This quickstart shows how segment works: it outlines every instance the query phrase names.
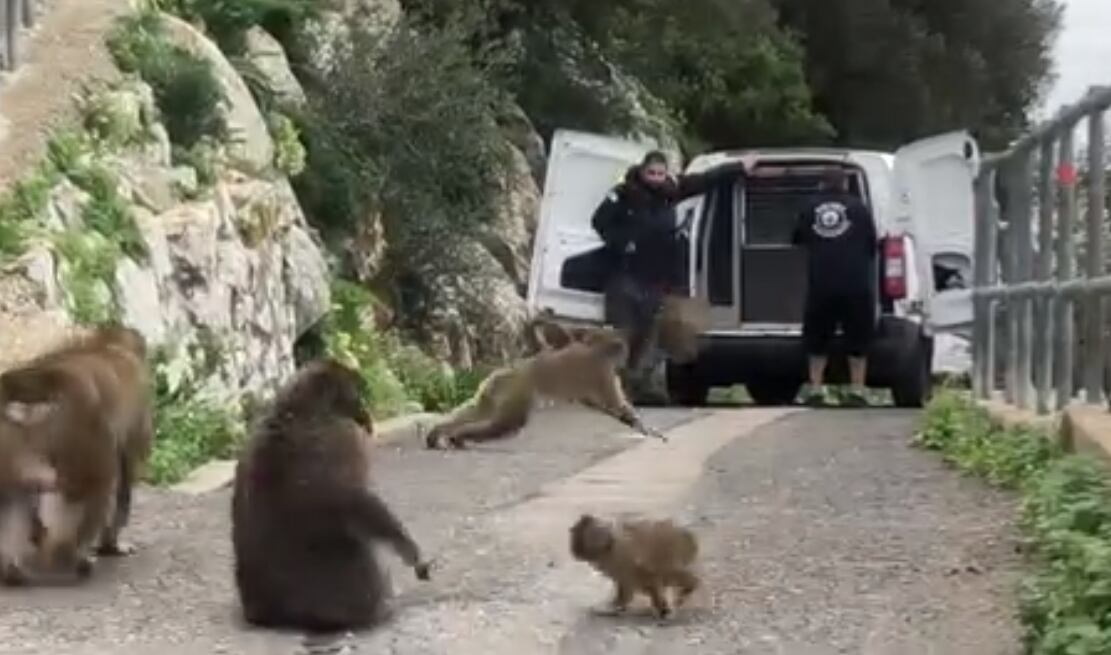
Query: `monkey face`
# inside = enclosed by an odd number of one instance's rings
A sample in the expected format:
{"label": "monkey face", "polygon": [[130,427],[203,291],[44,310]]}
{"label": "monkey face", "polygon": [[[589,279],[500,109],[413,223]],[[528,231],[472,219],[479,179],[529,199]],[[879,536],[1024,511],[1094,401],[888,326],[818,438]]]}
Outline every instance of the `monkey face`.
{"label": "monkey face", "polygon": [[570,529],[570,549],[572,554],[576,559],[584,561],[596,561],[605,556],[613,547],[615,539],[611,529],[592,515],[583,514]]}
{"label": "monkey face", "polygon": [[363,401],[362,386],[363,382],[361,376],[354,370],[334,360],[329,359],[321,362],[319,373],[322,379],[317,382],[322,385],[326,385],[327,391],[327,404],[329,409],[336,414],[352,419],[368,432],[368,436],[373,434],[373,424],[370,416]]}

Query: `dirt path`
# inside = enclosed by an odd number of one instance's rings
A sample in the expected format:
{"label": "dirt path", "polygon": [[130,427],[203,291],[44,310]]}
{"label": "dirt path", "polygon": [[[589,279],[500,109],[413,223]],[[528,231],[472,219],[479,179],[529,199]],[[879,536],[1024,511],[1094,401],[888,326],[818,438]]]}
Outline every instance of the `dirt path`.
{"label": "dirt path", "polygon": [[49,0],[35,29],[23,43],[23,63],[16,71],[0,77],[0,191],[4,190],[26,173],[43,157],[50,132],[75,118],[73,95],[86,83],[95,79],[110,79],[117,74],[103,40],[116,17],[130,11],[129,0]]}

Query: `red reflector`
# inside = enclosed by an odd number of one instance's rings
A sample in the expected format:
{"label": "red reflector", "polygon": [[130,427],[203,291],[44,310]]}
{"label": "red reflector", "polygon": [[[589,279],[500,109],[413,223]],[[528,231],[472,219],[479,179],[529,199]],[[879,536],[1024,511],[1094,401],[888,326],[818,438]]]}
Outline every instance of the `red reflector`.
{"label": "red reflector", "polygon": [[882,246],[884,270],[884,293],[887,298],[895,300],[906,298],[906,264],[904,240],[902,236],[885,237]]}

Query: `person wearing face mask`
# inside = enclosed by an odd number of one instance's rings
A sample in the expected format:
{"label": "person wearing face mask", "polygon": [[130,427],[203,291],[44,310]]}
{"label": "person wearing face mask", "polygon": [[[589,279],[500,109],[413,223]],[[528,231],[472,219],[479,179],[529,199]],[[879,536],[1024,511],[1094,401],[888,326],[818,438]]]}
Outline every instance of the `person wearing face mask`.
{"label": "person wearing face mask", "polygon": [[680,270],[682,261],[677,241],[678,231],[676,205],[684,199],[701,194],[720,183],[746,174],[749,165],[743,160],[706,173],[670,176],[666,156],[661,151],[652,151],[645,156],[640,164],[629,168],[622,182],[613,187],[592,215],[592,226],[604,242],[608,256],[608,272],[605,288],[605,321],[624,331],[629,341],[629,355],[623,374],[625,384],[642,401],[667,403],[664,390],[647,388],[645,378],[654,368],[647,355],[655,351],[653,340],[657,316],[665,294],[677,291],[686,296],[685,271]]}

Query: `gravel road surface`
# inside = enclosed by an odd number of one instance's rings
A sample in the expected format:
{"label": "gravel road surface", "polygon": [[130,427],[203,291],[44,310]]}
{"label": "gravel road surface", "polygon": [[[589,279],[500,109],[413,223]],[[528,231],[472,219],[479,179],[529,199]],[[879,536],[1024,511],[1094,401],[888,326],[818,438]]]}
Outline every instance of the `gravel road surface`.
{"label": "gravel road surface", "polygon": [[[1014,501],[944,467],[934,456],[907,446],[917,414],[896,410],[646,410],[649,423],[670,431],[668,444],[631,437],[619,424],[582,410],[559,408],[543,412],[519,438],[467,452],[428,452],[415,443],[383,446],[375,464],[379,487],[436,562],[431,583],[420,583],[390,555],[386,556],[396,594],[394,619],[377,631],[320,642],[314,652],[475,655],[696,653],[705,655],[846,653],[990,655],[1019,652],[1013,592],[1021,564],[1015,553]],[[214,653],[274,654],[307,652],[303,636],[246,629],[239,617],[231,576],[227,489],[197,497],[144,489],[129,537],[141,551],[123,562],[105,562],[86,587],[0,590],[0,653],[208,655]],[[700,534],[705,586],[668,626],[656,623],[641,600],[626,618],[602,616],[592,610],[609,598],[609,584],[566,553],[566,529],[584,508],[600,512],[633,511],[678,517]]]}

